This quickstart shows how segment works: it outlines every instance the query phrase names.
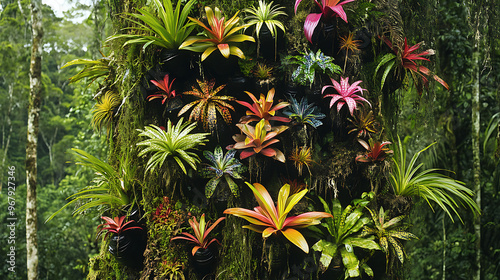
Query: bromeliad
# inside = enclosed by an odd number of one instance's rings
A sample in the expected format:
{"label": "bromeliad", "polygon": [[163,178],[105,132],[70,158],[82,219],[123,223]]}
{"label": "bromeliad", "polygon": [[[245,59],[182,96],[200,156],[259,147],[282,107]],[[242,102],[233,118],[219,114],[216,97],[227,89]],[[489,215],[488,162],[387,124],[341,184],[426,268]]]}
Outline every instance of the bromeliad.
{"label": "bromeliad", "polygon": [[208,229],[206,228],[210,225],[210,221],[206,223],[205,220],[205,213],[200,218],[200,222],[198,223],[195,216],[194,218],[189,220],[189,223],[194,232],[194,236],[188,233],[182,233],[181,236],[172,237],[171,241],[176,240],[186,240],[195,245],[192,250],[193,257],[198,250],[199,249],[205,249],[214,242],[221,243],[217,239],[213,238],[207,238],[209,233],[223,220],[226,218],[224,217],[219,218],[212,226],[211,225]]}
{"label": "bromeliad", "polygon": [[355,160],[359,162],[372,162],[383,161],[388,155],[392,155],[393,151],[386,147],[385,146],[392,143],[387,141],[381,142],[374,142],[372,138],[370,138],[368,143],[362,139],[358,139],[358,142],[369,152],[365,154],[357,156]]}
{"label": "bromeliad", "polygon": [[[308,41],[312,43],[311,39],[314,31],[318,24],[321,19],[327,19],[331,18],[338,17],[342,18],[347,23],[347,16],[342,6],[356,0],[346,0],[342,2],[339,0],[321,0],[321,3],[316,0],[314,0],[317,6],[321,9],[321,13],[312,13],[307,16],[304,25],[304,33]],[[295,14],[297,13],[297,9],[302,0],[296,0],[294,8]]]}
{"label": "bromeliad", "polygon": [[350,79],[341,77],[340,85],[335,79],[331,78],[332,85],[327,85],[322,88],[322,93],[325,94],[325,91],[329,88],[334,88],[339,94],[327,94],[323,96],[323,98],[332,97],[330,104],[330,109],[337,102],[337,111],[340,111],[344,104],[347,104],[351,117],[359,102],[363,101],[367,103],[371,106],[368,100],[356,94],[356,93],[360,92],[362,96],[364,89],[358,85],[363,81],[357,81],[350,86],[348,80]]}
{"label": "bromeliad", "polygon": [[149,101],[160,98],[162,99],[162,104],[164,104],[168,99],[173,98],[176,96],[175,90],[172,89],[173,82],[175,81],[175,77],[170,83],[170,78],[168,74],[166,74],[163,79],[159,81],[155,80],[150,80],[150,82],[154,84],[160,90],[159,93],[150,95],[147,98],[148,102]]}
{"label": "bromeliad", "polygon": [[309,247],[304,237],[297,229],[319,224],[321,218],[332,218],[332,215],[324,212],[309,212],[287,218],[288,214],[292,209],[302,198],[308,192],[307,188],[295,194],[290,195],[290,186],[286,183],[280,190],[278,196],[278,202],[276,207],[268,192],[264,186],[258,183],[251,184],[246,183],[252,191],[259,205],[252,210],[241,208],[234,208],[226,209],[224,213],[240,217],[252,223],[243,227],[262,234],[263,238],[267,238],[274,234],[282,233],[287,239],[306,253],[309,253]]}
{"label": "bromeliad", "polygon": [[204,36],[196,36],[188,37],[184,43],[180,47],[180,49],[186,49],[198,52],[202,52],[201,61],[204,61],[213,51],[218,50],[225,58],[229,58],[230,55],[234,55],[240,58],[244,59],[245,57],[241,49],[229,43],[237,43],[247,41],[255,42],[255,39],[248,35],[240,34],[236,33],[247,26],[247,25],[236,26],[239,22],[238,12],[230,19],[226,21],[221,12],[217,7],[214,12],[208,5],[205,9],[206,16],[209,24],[209,28],[199,20],[191,17],[188,18],[206,30],[205,31]]}
{"label": "bromeliad", "polygon": [[269,132],[264,129],[265,125],[265,121],[263,118],[255,127],[245,124],[237,124],[243,134],[237,134],[232,137],[236,142],[236,144],[227,146],[227,149],[232,149],[243,150],[240,155],[240,159],[244,159],[255,154],[261,154],[265,156],[270,157],[282,162],[286,160],[284,155],[279,149],[268,147],[272,144],[279,142],[279,140],[273,138],[289,128],[285,126],[271,128]]}
{"label": "bromeliad", "polygon": [[239,122],[242,124],[246,124],[253,121],[259,121],[263,119],[265,123],[264,126],[267,132],[271,129],[270,120],[280,121],[285,123],[290,122],[290,119],[286,117],[280,117],[275,115],[277,111],[290,105],[288,102],[280,102],[274,106],[273,106],[275,90],[273,87],[270,91],[269,89],[266,98],[262,93],[258,101],[252,93],[245,91],[254,103],[253,104],[243,101],[235,101],[238,103],[250,109],[246,111],[246,116],[241,117]]}

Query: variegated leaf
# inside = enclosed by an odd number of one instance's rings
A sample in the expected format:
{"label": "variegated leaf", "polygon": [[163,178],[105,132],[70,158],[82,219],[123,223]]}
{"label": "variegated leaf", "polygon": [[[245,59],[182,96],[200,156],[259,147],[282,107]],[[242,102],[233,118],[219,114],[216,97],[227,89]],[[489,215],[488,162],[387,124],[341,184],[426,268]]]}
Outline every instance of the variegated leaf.
{"label": "variegated leaf", "polygon": [[229,175],[224,175],[225,179],[228,184],[229,187],[232,193],[235,197],[239,197],[239,186],[231,179]]}
{"label": "variegated leaf", "polygon": [[359,265],[359,261],[353,251],[352,246],[346,244],[346,246],[342,246],[340,247],[340,251],[342,258],[343,263],[347,271],[346,272],[350,278],[358,277],[360,276]]}
{"label": "variegated leaf", "polygon": [[404,249],[397,240],[396,240],[390,236],[388,236],[387,239],[394,249],[395,252],[397,256],[401,263],[404,263]]}
{"label": "variegated leaf", "polygon": [[215,177],[208,181],[205,187],[205,194],[207,198],[210,198],[213,194],[216,188],[219,183],[220,179],[220,177]]}
{"label": "variegated leaf", "polygon": [[388,231],[387,234],[393,237],[405,240],[417,239],[419,238],[415,235],[409,232],[397,231]]}

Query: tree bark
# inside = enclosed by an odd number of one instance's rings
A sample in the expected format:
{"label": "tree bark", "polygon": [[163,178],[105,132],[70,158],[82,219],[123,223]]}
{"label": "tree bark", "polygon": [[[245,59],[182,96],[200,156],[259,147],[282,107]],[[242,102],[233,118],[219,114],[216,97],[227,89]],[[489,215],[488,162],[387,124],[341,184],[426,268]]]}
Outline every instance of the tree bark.
{"label": "tree bark", "polygon": [[37,182],[37,140],[39,129],[39,116],[41,104],[41,93],[42,87],[41,70],[43,29],[42,22],[41,0],[32,0],[30,6],[31,10],[32,32],[32,45],[30,69],[30,92],[28,113],[27,136],[26,159],[26,176],[27,184],[26,207],[26,231],[27,253],[27,268],[28,280],[34,280],[38,278],[38,257],[37,234],[36,192]]}

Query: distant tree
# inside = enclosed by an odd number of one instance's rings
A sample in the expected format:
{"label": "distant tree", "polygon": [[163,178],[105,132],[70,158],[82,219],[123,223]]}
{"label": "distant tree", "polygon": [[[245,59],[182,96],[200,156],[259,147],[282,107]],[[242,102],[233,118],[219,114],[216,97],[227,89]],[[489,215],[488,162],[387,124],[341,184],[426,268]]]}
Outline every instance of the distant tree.
{"label": "distant tree", "polygon": [[37,182],[37,141],[39,129],[39,119],[41,104],[42,78],[41,72],[42,68],[43,36],[41,5],[41,0],[32,0],[30,4],[32,25],[32,46],[30,70],[30,92],[28,114],[28,126],[26,156],[26,176],[27,184],[26,207],[26,231],[27,253],[27,262],[28,280],[34,280],[38,279],[38,255],[37,232],[36,192]]}

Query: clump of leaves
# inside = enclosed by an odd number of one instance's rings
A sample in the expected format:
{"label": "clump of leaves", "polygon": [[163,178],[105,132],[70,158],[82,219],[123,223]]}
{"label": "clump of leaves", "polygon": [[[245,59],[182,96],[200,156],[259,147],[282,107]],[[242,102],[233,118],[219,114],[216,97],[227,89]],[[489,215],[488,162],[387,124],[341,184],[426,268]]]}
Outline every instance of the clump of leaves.
{"label": "clump of leaves", "polygon": [[299,103],[296,99],[290,96],[290,106],[283,111],[284,114],[295,122],[299,124],[305,125],[308,124],[315,128],[316,128],[323,124],[320,120],[326,117],[326,115],[320,112],[320,109],[312,103],[308,103],[307,98],[303,97]]}
{"label": "clump of leaves", "polygon": [[107,134],[110,135],[112,128],[114,118],[117,110],[121,103],[121,100],[118,94],[114,91],[107,91],[104,95],[98,99],[92,111],[93,114],[92,119],[92,125],[96,131],[101,131],[103,127],[106,127]]}
{"label": "clump of leaves", "polygon": [[330,76],[334,74],[334,73],[339,74],[343,71],[341,68],[333,62],[334,58],[324,55],[319,49],[316,53],[312,52],[306,53],[301,52],[301,55],[292,56],[288,56],[284,58],[284,64],[298,65],[291,77],[293,81],[301,85],[312,85],[314,82],[316,77],[316,73],[326,74]]}
{"label": "clump of leaves", "polygon": [[147,163],[146,170],[152,172],[157,168],[161,168],[166,160],[170,158],[174,160],[186,175],[188,173],[184,164],[186,163],[196,171],[196,164],[200,162],[198,155],[194,152],[198,146],[202,146],[207,141],[206,137],[209,133],[190,133],[195,128],[196,123],[183,122],[182,117],[175,126],[168,120],[166,130],[163,130],[159,127],[152,125],[145,127],[143,131],[139,129],[139,136],[146,137],[147,139],[135,145],[145,147],[140,151],[138,156],[142,156],[151,152],[152,154]]}
{"label": "clump of leaves", "polygon": [[214,89],[215,84],[215,80],[213,79],[209,81],[203,81],[197,80],[200,89],[192,85],[192,90],[182,93],[186,95],[192,95],[198,99],[187,104],[179,111],[178,116],[182,115],[192,108],[193,108],[189,117],[189,121],[198,121],[202,123],[206,132],[208,130],[212,132],[215,130],[217,123],[217,110],[226,123],[230,124],[232,121],[230,110],[234,111],[234,107],[226,102],[235,100],[235,98],[231,96],[216,96],[216,94],[222,90],[226,85],[222,85]]}
{"label": "clump of leaves", "polygon": [[230,150],[224,155],[221,147],[217,146],[213,153],[209,151],[204,151],[203,154],[209,160],[211,164],[206,164],[200,171],[201,176],[204,178],[210,178],[205,187],[205,194],[207,198],[210,198],[219,184],[221,179],[224,178],[228,185],[232,193],[235,197],[239,197],[239,187],[232,179],[243,179],[242,174],[246,171],[246,167],[234,157],[237,150],[234,149]]}
{"label": "clump of leaves", "polygon": [[368,250],[381,250],[380,246],[373,240],[373,236],[362,236],[360,230],[369,222],[369,218],[364,216],[363,211],[363,207],[369,203],[369,200],[364,199],[358,200],[356,206],[349,205],[343,209],[341,204],[338,199],[334,199],[331,208],[320,196],[319,198],[326,212],[332,215],[334,219],[328,219],[320,225],[324,228],[315,230],[324,237],[313,245],[312,249],[321,252],[320,262],[322,271],[326,271],[334,258],[336,260],[341,259],[346,270],[345,274],[345,278],[351,278],[360,277],[363,270],[369,276],[373,277],[373,270],[366,264],[359,260],[353,247],[362,248]]}
{"label": "clump of leaves", "polygon": [[107,231],[104,237],[105,240],[110,233],[114,233],[115,235],[119,235],[124,232],[130,230],[135,229],[144,230],[140,227],[135,225],[135,221],[133,220],[126,222],[125,223],[126,216],[116,217],[112,218],[104,216],[100,217],[107,222],[98,226],[99,231],[98,232],[98,237],[103,233],[101,232]]}
{"label": "clump of leaves", "polygon": [[254,71],[253,72],[255,77],[260,80],[268,80],[272,78],[272,74],[273,68],[272,66],[267,66],[266,64],[262,63],[257,63]]}
{"label": "clump of leaves", "polygon": [[[349,84],[349,78],[343,78],[342,76],[339,84],[335,79],[331,78],[332,85],[327,85],[323,87],[322,92],[324,94],[323,98],[332,97],[332,99],[330,102],[330,109],[337,102],[337,112],[339,112],[346,103],[352,117],[358,103],[365,102],[371,106],[368,100],[355,93],[360,92],[362,96],[364,89],[358,85],[363,81],[357,81],[350,85]],[[325,94],[325,91],[330,88],[334,88],[338,94]]]}
{"label": "clump of leaves", "polygon": [[400,223],[405,217],[404,215],[393,218],[387,221],[388,215],[381,206],[378,214],[369,208],[365,207],[370,213],[374,226],[374,228],[364,225],[363,234],[368,235],[374,235],[378,241],[379,244],[386,255],[386,260],[388,264],[390,252],[394,252],[401,263],[404,262],[405,251],[403,246],[398,239],[405,240],[418,239],[418,237],[411,233],[405,231],[409,226]]}
{"label": "clump of leaves", "polygon": [[278,148],[268,147],[271,145],[279,142],[279,140],[274,138],[279,134],[289,128],[285,126],[271,128],[268,132],[265,128],[265,121],[263,118],[255,127],[245,124],[237,124],[243,134],[234,135],[233,138],[236,142],[236,144],[228,146],[227,149],[232,149],[243,150],[240,154],[240,159],[244,159],[255,154],[261,154],[265,156],[270,157],[282,162],[286,161],[284,154]]}
{"label": "clump of leaves", "polygon": [[205,9],[206,17],[209,23],[209,27],[199,20],[191,17],[188,18],[204,29],[203,36],[194,36],[188,37],[184,43],[180,47],[180,49],[188,49],[197,52],[202,52],[201,59],[203,61],[213,52],[218,49],[225,58],[229,58],[231,54],[243,59],[245,58],[243,51],[233,44],[246,41],[256,42],[253,37],[239,33],[240,30],[246,27],[246,25],[237,26],[239,22],[238,12],[230,19],[226,21],[220,10],[216,7],[214,12],[208,5]]}
{"label": "clump of leaves", "polygon": [[159,90],[159,93],[153,94],[148,96],[146,100],[151,101],[155,99],[161,99],[163,104],[168,100],[175,97],[176,96],[175,89],[174,91],[172,87],[174,80],[175,82],[175,77],[171,82],[170,79],[169,74],[166,74],[163,79],[159,81],[155,80],[150,80],[150,82],[154,84]]}
{"label": "clump of leaves", "polygon": [[[412,46],[408,46],[406,37],[403,46],[399,46],[393,45],[391,41],[384,36],[383,40],[393,51],[393,53],[389,53],[383,56],[376,67],[374,74],[376,76],[379,69],[385,66],[385,69],[382,76],[380,89],[382,89],[385,83],[385,81],[389,73],[392,69],[396,70],[395,74],[404,73],[405,77],[408,73],[410,74],[414,84],[416,85],[417,91],[421,94],[423,90],[423,86],[427,87],[428,83],[427,76],[431,75],[430,69],[416,63],[417,60],[422,60],[431,61],[423,56],[433,55],[434,51],[430,49],[420,53],[412,53],[420,47],[420,43]],[[446,82],[436,75],[432,74],[433,79],[440,83],[444,88],[449,89],[449,87]]]}
{"label": "clump of leaves", "polygon": [[456,198],[476,215],[480,214],[480,209],[473,199],[474,192],[465,186],[463,182],[458,181],[437,172],[440,169],[427,169],[420,171],[423,163],[416,165],[419,155],[435,143],[428,146],[413,155],[409,163],[406,161],[406,152],[400,139],[398,137],[397,156],[393,157],[393,161],[394,165],[391,172],[390,182],[396,195],[405,196],[415,196],[423,198],[429,205],[432,209],[431,201],[435,202],[450,218],[453,222],[452,212],[456,214],[462,222],[463,222],[457,210],[458,204]]}
{"label": "clump of leaves", "polygon": [[353,133],[357,133],[356,137],[360,138],[363,137],[363,138],[370,137],[370,133],[376,133],[377,131],[376,127],[378,124],[373,116],[373,112],[365,110],[357,110],[352,118],[347,118],[351,122],[349,134]]}
{"label": "clump of leaves", "polygon": [[178,280],[185,280],[185,277],[183,271],[184,267],[182,263],[168,261],[166,260],[161,263],[161,271],[162,271],[159,276],[161,279]]}
{"label": "clump of leaves", "polygon": [[273,106],[274,101],[275,89],[273,88],[269,90],[266,97],[261,93],[259,100],[251,93],[247,91],[244,92],[253,100],[253,104],[243,101],[235,101],[238,103],[250,109],[246,111],[246,116],[241,117],[239,122],[242,124],[246,124],[250,122],[264,120],[264,127],[268,132],[271,128],[270,121],[290,122],[290,118],[284,117],[276,116],[276,112],[281,109],[290,105],[288,102],[280,102]]}
{"label": "clump of leaves", "polygon": [[113,60],[111,55],[105,57],[103,54],[103,58],[95,60],[85,59],[76,59],[66,63],[61,69],[71,66],[76,65],[82,65],[84,68],[78,73],[70,78],[70,83],[76,82],[87,77],[90,81],[88,85],[89,87],[96,79],[103,77],[106,81],[109,77],[111,73],[112,74],[114,69],[112,65]]}
{"label": "clump of leaves", "polygon": [[366,154],[357,156],[355,161],[362,162],[369,162],[367,163],[376,162],[380,162],[385,160],[387,156],[392,155],[394,152],[387,147],[384,147],[392,143],[387,141],[381,142],[377,141],[375,142],[371,137],[368,143],[362,139],[358,139],[358,142],[368,151]]}
{"label": "clump of leaves", "polygon": [[220,242],[215,238],[208,238],[209,233],[223,220],[226,218],[224,217],[219,218],[214,224],[210,226],[210,221],[205,222],[205,213],[200,218],[200,222],[198,223],[195,216],[194,218],[189,220],[189,223],[195,235],[190,234],[185,232],[181,234],[181,236],[172,237],[171,241],[176,240],[185,240],[195,245],[192,250],[192,255],[194,256],[196,252],[200,249],[205,249],[211,244],[215,242],[220,245]]}
{"label": "clump of leaves", "polygon": [[244,219],[252,224],[243,226],[243,227],[262,234],[262,238],[268,238],[273,234],[277,234],[281,233],[287,239],[306,253],[309,253],[309,247],[304,237],[297,229],[303,228],[314,225],[320,224],[320,219],[325,218],[332,218],[331,214],[323,212],[309,212],[287,218],[288,214],[307,192],[307,188],[295,194],[290,194],[290,187],[287,183],[279,190],[277,207],[274,203],[266,188],[262,185],[258,183],[251,184],[246,183],[251,189],[259,205],[252,210],[241,208],[232,208],[224,210],[224,214],[230,214]]}
{"label": "clump of leaves", "polygon": [[293,151],[289,158],[294,164],[298,171],[300,177],[302,174],[302,170],[304,166],[308,169],[309,173],[310,174],[311,174],[310,167],[313,163],[311,149],[310,147],[306,147],[302,146],[303,147],[296,147]]}

